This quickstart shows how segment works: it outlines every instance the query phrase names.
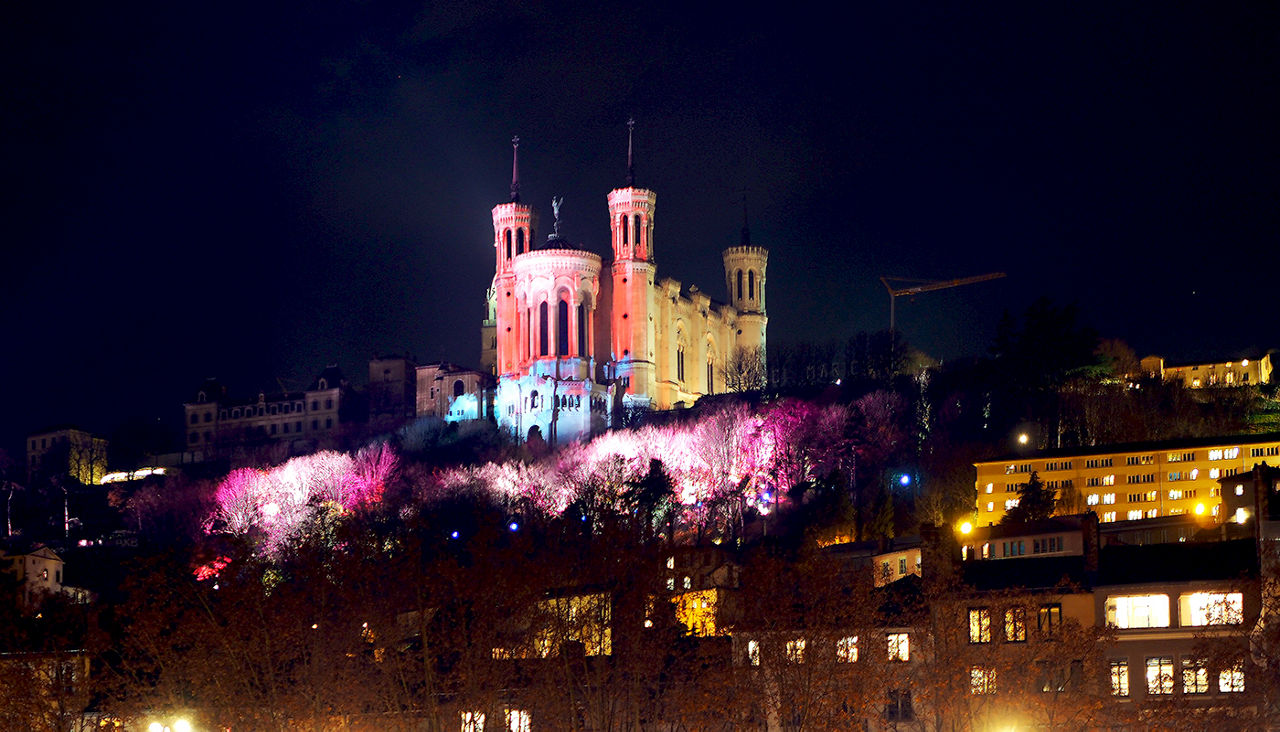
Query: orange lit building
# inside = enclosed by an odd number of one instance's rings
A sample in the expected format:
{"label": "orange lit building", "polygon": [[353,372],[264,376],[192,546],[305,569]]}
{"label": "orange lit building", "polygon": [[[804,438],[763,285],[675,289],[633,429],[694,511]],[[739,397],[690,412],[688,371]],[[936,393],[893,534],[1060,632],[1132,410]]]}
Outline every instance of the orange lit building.
{"label": "orange lit building", "polygon": [[1201,516],[1206,524],[1223,522],[1220,479],[1251,470],[1254,464],[1280,457],[1280,432],[1270,434],[1188,439],[1018,453],[975,464],[977,494],[974,523],[979,526],[998,523],[1007,511],[1018,503],[1018,487],[1027,482],[1033,472],[1061,498],[1066,490],[1079,492],[1083,506],[1096,512],[1103,523],[1186,514]]}

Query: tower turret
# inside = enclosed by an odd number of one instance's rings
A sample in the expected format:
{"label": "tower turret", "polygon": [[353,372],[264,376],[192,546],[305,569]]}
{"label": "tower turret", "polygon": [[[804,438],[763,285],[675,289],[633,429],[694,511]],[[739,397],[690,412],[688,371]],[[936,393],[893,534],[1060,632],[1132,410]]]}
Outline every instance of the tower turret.
{"label": "tower turret", "polygon": [[510,202],[497,204],[492,210],[496,266],[493,288],[494,303],[491,310],[495,313],[496,357],[495,371],[499,375],[514,373],[518,366],[516,355],[522,336],[514,291],[515,277],[513,268],[515,259],[530,250],[533,239],[536,219],[531,207],[520,202],[518,168],[518,137],[513,137],[513,167]]}
{"label": "tower turret", "polygon": [[737,347],[741,349],[765,348],[767,321],[765,291],[768,249],[751,243],[744,202],[744,220],[740,245],[727,248],[722,253],[730,304],[738,311]]}
{"label": "tower turret", "polygon": [[654,324],[651,315],[655,312],[654,293],[653,235],[656,204],[656,193],[635,186],[633,143],[634,120],[628,120],[628,158],[626,186],[612,191],[607,196],[611,226],[613,255],[612,274],[612,359],[617,366],[614,376],[621,380],[632,403],[645,403],[651,398],[654,379],[653,349],[655,342]]}

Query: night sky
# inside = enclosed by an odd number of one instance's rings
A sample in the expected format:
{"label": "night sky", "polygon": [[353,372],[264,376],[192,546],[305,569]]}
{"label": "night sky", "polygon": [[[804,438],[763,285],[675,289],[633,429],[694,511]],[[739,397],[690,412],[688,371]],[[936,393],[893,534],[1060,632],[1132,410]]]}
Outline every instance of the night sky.
{"label": "night sky", "polygon": [[489,208],[508,198],[511,135],[520,134],[523,200],[536,206],[548,233],[551,196],[564,195],[563,233],[597,252],[608,250],[606,193],[625,182],[626,118],[636,118],[637,183],[658,192],[655,247],[660,272],[724,299],[720,249],[739,240],[745,189],[754,243],[769,246],[769,341],[826,340],[887,327],[889,301],[877,277],[950,278],[1003,270],[1009,278],[899,301],[899,328],[912,344],[941,359],[986,352],[1000,312],[1021,312],[1038,294],[1075,304],[1100,332],[1174,360],[1222,357],[1280,346],[1276,288],[1280,153],[1280,5],[1077,3],[940,8],[906,2],[815,12],[776,2],[766,6],[630,3],[625,11],[599,3],[406,3],[317,1],[308,3],[6,3],[0,25],[4,267],[0,269],[0,380],[9,392],[0,421],[0,447],[17,452],[23,433],[70,421],[107,433],[128,418],[179,422],[181,404],[206,376],[220,376],[242,395],[278,382],[297,389],[332,361],[359,384],[375,351],[476,365],[484,296],[494,266]]}

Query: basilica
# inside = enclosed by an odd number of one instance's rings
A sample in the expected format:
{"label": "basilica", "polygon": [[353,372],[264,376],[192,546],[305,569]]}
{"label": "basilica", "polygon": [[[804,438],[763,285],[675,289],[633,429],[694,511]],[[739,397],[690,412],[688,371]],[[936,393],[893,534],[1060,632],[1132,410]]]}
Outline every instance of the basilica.
{"label": "basilica", "polygon": [[629,408],[670,409],[690,405],[702,396],[725,391],[725,363],[742,353],[763,354],[766,338],[766,248],[751,245],[745,226],[741,244],[723,251],[728,302],[714,300],[696,286],[685,288],[675,278],[659,277],[654,263],[656,192],[636,185],[629,136],[627,184],[607,193],[612,256],[610,261],[559,234],[559,199],[553,201],[556,221],[550,234],[540,241],[536,235],[537,217],[532,207],[519,200],[518,138],[513,140],[513,174],[509,200],[492,208],[496,270],[488,294],[488,316],[482,326],[482,364],[498,378],[493,410],[498,423],[522,439],[540,437],[553,445],[578,440],[611,427]]}

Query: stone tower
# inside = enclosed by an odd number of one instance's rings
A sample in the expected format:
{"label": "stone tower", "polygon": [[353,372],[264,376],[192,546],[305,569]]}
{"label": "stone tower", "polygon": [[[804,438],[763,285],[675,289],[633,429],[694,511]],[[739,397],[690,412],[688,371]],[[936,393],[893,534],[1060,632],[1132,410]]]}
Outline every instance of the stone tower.
{"label": "stone tower", "polygon": [[495,364],[494,373],[499,376],[515,375],[520,367],[519,345],[528,337],[522,331],[523,324],[516,305],[514,259],[531,248],[534,234],[535,216],[531,207],[520,202],[518,168],[518,151],[519,137],[512,139],[513,149],[513,171],[509,202],[498,204],[492,210],[496,262],[495,275],[491,291],[489,311],[494,322]]}
{"label": "stone tower", "polygon": [[656,339],[654,318],[655,305],[653,242],[656,195],[653,191],[636,187],[632,146],[633,122],[628,121],[628,169],[626,186],[611,191],[607,197],[610,218],[612,250],[611,356],[614,366],[612,377],[619,380],[624,404],[647,406],[653,397],[656,378],[654,356]]}
{"label": "stone tower", "polygon": [[766,306],[766,272],[769,252],[764,247],[752,245],[744,211],[744,221],[740,245],[727,248],[722,253],[730,304],[738,311],[736,348],[741,349],[765,349],[767,321]]}

